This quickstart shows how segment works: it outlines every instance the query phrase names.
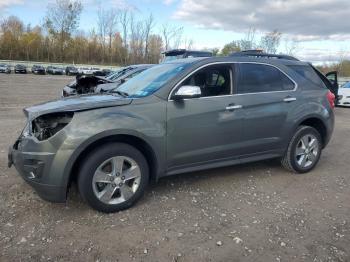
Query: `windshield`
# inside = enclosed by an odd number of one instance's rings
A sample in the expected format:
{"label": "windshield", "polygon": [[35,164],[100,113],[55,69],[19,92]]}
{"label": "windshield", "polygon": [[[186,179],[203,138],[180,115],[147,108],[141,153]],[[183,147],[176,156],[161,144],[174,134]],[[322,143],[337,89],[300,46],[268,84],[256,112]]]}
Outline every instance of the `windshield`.
{"label": "windshield", "polygon": [[175,63],[177,64],[164,64],[156,66],[144,71],[117,88],[113,89],[112,92],[119,92],[123,93],[129,97],[138,98],[148,96],[152,94],[160,88],[168,81],[175,76],[184,70],[189,64],[181,64]]}

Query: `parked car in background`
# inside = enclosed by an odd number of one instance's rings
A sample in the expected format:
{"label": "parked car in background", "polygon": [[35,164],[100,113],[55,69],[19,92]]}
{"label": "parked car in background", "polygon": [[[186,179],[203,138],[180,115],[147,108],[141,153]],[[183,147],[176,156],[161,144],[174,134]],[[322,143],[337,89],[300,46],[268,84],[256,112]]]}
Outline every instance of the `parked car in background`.
{"label": "parked car in background", "polygon": [[[94,93],[97,86],[101,84],[114,83],[116,84],[112,87],[108,88],[112,89],[121,84],[122,81],[126,81],[128,79],[121,80],[122,77],[135,69],[135,76],[141,69],[142,71],[152,66],[153,65],[132,65],[119,69],[118,71],[111,73],[106,77],[90,75],[78,75],[75,80],[64,87],[62,91],[62,97],[66,97],[76,95],[80,95],[85,94]],[[132,77],[130,74],[130,78]]]}
{"label": "parked car in background", "polygon": [[10,65],[4,64],[0,64],[0,73],[4,73],[9,74],[11,73],[11,69]]}
{"label": "parked car in background", "polygon": [[41,75],[45,75],[46,72],[44,67],[40,65],[33,65],[31,69],[31,72],[34,74]]}
{"label": "parked car in background", "polygon": [[93,72],[93,75],[98,76],[106,76],[112,72],[112,70],[108,69],[103,69],[101,70],[97,70]]}
{"label": "parked car in background", "polygon": [[344,84],[341,88],[350,88],[350,82],[348,82]]}
{"label": "parked car in background", "polygon": [[113,80],[113,82],[111,83],[106,83],[97,85],[94,91],[94,93],[103,93],[108,92],[117,88],[124,83],[133,78],[144,71],[154,66],[153,64],[146,64],[142,65],[138,65],[129,70],[123,70],[124,74],[119,74],[118,77],[111,76],[108,78]]}
{"label": "parked car in background", "polygon": [[82,67],[78,68],[78,73],[82,75],[93,75],[94,71],[96,71],[96,69],[94,69],[90,67],[91,68],[85,67]]}
{"label": "parked car in background", "polygon": [[47,74],[54,75],[63,75],[64,73],[64,72],[63,68],[58,67],[54,66],[48,66],[46,70]]}
{"label": "parked car in background", "polygon": [[185,58],[202,57],[211,57],[213,56],[212,52],[206,51],[197,51],[182,49],[172,49],[174,50],[169,50],[162,53],[164,56],[162,62],[165,62],[173,60]]}
{"label": "parked car in background", "polygon": [[21,64],[16,64],[18,65],[15,65],[14,69],[14,73],[17,74],[27,74],[27,70],[26,66],[25,66]]}
{"label": "parked car in background", "polygon": [[67,66],[65,69],[65,74],[69,76],[73,75],[77,75],[78,73],[78,69],[76,67],[72,66]]}
{"label": "parked car in background", "polygon": [[350,82],[348,82],[340,88],[339,87],[338,94],[338,98],[337,105],[339,106],[350,107]]}
{"label": "parked car in background", "polygon": [[[77,181],[79,191],[83,198],[91,207],[103,212],[113,212],[128,208],[141,198],[151,180],[156,181],[162,177],[200,170],[275,158],[280,159],[283,166],[292,173],[305,173],[314,169],[319,161],[322,151],[330,140],[334,126],[334,96],[310,64],[283,55],[249,56],[246,52],[235,56],[206,58],[190,58],[163,63],[146,70],[122,85],[111,93],[74,97],[48,102],[24,109],[27,120],[24,130],[8,152],[9,166],[14,165],[19,173],[44,199],[57,202],[65,202],[71,180]],[[300,70],[308,70],[306,74],[299,74]]]}

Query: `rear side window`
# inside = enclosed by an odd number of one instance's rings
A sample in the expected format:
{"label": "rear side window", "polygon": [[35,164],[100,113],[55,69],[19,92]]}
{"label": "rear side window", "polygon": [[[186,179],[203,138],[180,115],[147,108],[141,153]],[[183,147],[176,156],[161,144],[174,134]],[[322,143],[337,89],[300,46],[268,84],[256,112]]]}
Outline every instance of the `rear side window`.
{"label": "rear side window", "polygon": [[314,69],[310,66],[298,65],[289,65],[291,66],[287,66],[296,72],[296,73],[305,79],[309,81],[310,81],[316,85],[321,86],[322,86],[323,88],[324,84],[322,80],[317,74]]}
{"label": "rear side window", "polygon": [[255,64],[243,63],[239,65],[239,72],[237,82],[237,92],[242,94],[243,93],[256,93],[263,92],[286,91],[295,89],[295,84],[283,73],[278,69],[272,66],[261,64]]}

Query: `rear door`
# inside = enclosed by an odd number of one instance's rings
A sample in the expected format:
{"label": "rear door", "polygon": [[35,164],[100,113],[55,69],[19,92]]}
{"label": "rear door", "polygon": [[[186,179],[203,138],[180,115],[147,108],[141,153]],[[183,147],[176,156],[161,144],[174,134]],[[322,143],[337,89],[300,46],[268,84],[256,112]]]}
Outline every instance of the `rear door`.
{"label": "rear door", "polygon": [[288,113],[294,107],[297,102],[296,91],[295,93],[296,85],[290,78],[277,68],[271,65],[255,63],[239,63],[238,68],[236,86],[236,93],[239,100],[237,103],[242,105],[243,120],[242,143],[241,153],[244,155],[252,155],[271,152],[272,154],[282,148],[284,135],[286,134],[286,122],[288,117]]}

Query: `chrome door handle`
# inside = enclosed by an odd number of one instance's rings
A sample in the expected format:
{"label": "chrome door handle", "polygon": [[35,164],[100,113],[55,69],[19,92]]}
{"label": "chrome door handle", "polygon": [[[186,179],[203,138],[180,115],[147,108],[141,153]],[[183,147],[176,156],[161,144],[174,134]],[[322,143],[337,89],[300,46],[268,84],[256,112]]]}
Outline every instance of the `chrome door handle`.
{"label": "chrome door handle", "polygon": [[233,110],[240,109],[244,106],[240,105],[230,105],[232,106],[228,106],[227,105],[226,110]]}
{"label": "chrome door handle", "polygon": [[286,97],[288,98],[284,98],[283,101],[286,102],[292,102],[298,100],[294,97]]}

